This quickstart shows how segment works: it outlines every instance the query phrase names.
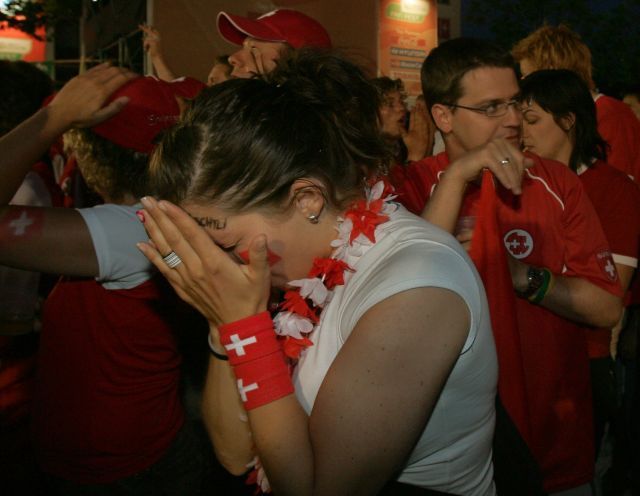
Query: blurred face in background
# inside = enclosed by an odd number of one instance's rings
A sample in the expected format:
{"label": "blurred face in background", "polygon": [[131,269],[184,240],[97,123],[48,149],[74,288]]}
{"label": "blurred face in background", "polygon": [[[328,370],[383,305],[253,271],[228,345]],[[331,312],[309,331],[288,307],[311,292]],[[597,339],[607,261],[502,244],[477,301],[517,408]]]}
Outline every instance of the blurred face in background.
{"label": "blurred face in background", "polygon": [[208,86],[212,86],[219,83],[230,79],[230,69],[228,65],[218,63],[213,66],[209,74],[208,73],[207,84]]}
{"label": "blurred face in background", "polygon": [[229,62],[233,68],[231,73],[231,77],[244,78],[251,78],[258,74],[264,74],[273,70],[282,53],[288,49],[288,44],[281,42],[271,42],[258,40],[254,38],[247,37],[244,41],[242,48],[234,53],[229,58]]}
{"label": "blurred face in background", "polygon": [[383,134],[391,138],[397,139],[400,138],[405,130],[405,126],[407,111],[404,95],[399,91],[392,91],[385,94],[382,105],[380,110],[380,114]]}

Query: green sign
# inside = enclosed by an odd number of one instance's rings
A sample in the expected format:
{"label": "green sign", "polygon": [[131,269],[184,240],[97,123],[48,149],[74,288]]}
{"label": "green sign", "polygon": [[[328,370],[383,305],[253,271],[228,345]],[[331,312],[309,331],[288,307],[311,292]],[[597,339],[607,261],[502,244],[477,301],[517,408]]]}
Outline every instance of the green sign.
{"label": "green sign", "polygon": [[386,16],[391,19],[404,22],[418,24],[422,24],[425,20],[425,15],[416,13],[411,13],[403,11],[401,4],[393,3],[387,6]]}
{"label": "green sign", "polygon": [[22,60],[23,54],[17,53],[4,52],[0,52],[0,60],[9,60],[13,61]]}

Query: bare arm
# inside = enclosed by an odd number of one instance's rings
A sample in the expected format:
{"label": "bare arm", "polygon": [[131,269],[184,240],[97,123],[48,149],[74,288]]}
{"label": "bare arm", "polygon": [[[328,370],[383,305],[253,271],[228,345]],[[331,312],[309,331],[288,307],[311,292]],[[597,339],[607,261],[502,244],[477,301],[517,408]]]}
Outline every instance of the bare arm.
{"label": "bare arm", "polygon": [[164,58],[161,47],[161,39],[159,31],[151,26],[143,25],[138,26],[142,32],[143,30],[143,48],[148,53],[155,71],[159,79],[166,81],[173,81],[176,77],[172,70],[168,66]]}
{"label": "bare arm", "polygon": [[[453,234],[457,221],[467,185],[477,180],[485,168],[489,169],[500,183],[515,194],[521,194],[521,185],[524,169],[532,164],[531,160],[523,156],[521,152],[506,140],[498,139],[465,154],[450,164],[421,214],[422,218]],[[500,164],[506,158],[510,159],[507,165]]]}
{"label": "bare arm", "polygon": [[457,295],[446,290],[431,288],[420,288],[395,295],[372,307],[359,321],[325,377],[309,420],[294,397],[290,396],[249,413],[257,448],[276,494],[352,495],[376,493],[402,466],[427,422],[443,386],[468,334],[469,316],[465,305]]}
{"label": "bare arm", "polygon": [[50,104],[39,111],[0,139],[0,205],[7,205],[15,193],[33,164],[43,155],[56,138],[72,127],[90,127],[114,115],[126,104],[126,100],[117,100],[104,107],[103,106],[109,95],[132,77],[131,73],[118,68],[108,66],[103,64],[90,70],[67,83]]}
{"label": "bare arm", "polygon": [[615,263],[616,268],[622,289],[624,293],[628,290],[632,280],[634,273],[636,269],[634,267],[624,264],[619,263]]}
{"label": "bare arm", "polygon": [[[635,268],[631,266],[619,263],[615,263],[622,289],[626,293],[631,283],[632,278],[635,271]],[[617,354],[617,348],[621,331],[622,331],[623,323],[625,316],[624,308],[622,314],[615,326],[611,330],[610,352],[612,359],[615,359]]]}
{"label": "bare arm", "polygon": [[[231,474],[240,475],[246,472],[255,454],[252,437],[247,415],[239,396],[236,385],[236,380],[229,362],[211,356],[203,393],[202,412],[203,419],[213,445],[218,460]],[[217,330],[213,328],[211,333],[215,349],[223,353],[224,347],[219,343]]]}
{"label": "bare arm", "polygon": [[126,100],[115,101],[104,107],[104,102],[113,91],[132,77],[129,72],[104,65],[92,69],[84,74],[73,79],[59,92],[50,105],[42,109],[0,139],[0,263],[10,266],[32,270],[82,276],[97,275],[97,261],[86,225],[77,211],[53,208],[9,206],[9,202],[33,164],[37,161],[59,135],[74,126],[91,126],[115,114],[126,104]]}
{"label": "bare arm", "polygon": [[16,268],[41,272],[82,277],[98,276],[99,266],[88,227],[78,212],[73,209],[41,207],[8,206],[0,208],[0,264]]}
{"label": "bare arm", "polygon": [[[611,328],[618,322],[622,309],[621,299],[583,278],[562,276],[556,275],[554,286],[545,296],[540,305],[561,316],[573,321],[597,327]],[[525,291],[528,285],[527,276],[528,265],[509,257],[509,261],[514,288],[519,291]]]}

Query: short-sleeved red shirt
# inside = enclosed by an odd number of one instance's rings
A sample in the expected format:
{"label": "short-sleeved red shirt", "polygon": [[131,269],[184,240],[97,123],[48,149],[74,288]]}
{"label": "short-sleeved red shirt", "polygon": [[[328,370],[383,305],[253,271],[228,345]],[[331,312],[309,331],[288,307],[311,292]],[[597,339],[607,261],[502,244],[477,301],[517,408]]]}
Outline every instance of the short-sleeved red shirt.
{"label": "short-sleeved red shirt", "polygon": [[[618,264],[626,265],[637,268],[640,245],[640,188],[625,174],[601,161],[597,161],[591,167],[579,169],[579,177],[597,213],[612,253],[614,262]],[[611,333],[609,329],[599,329],[586,332],[590,358],[597,358],[609,356]]]}
{"label": "short-sleeved red shirt", "polygon": [[[587,346],[583,327],[523,299],[517,299],[515,303],[532,432],[531,450],[541,466],[546,491],[553,492],[588,483],[592,479],[594,462],[592,412]],[[598,218],[577,176],[563,164],[529,155],[535,162],[523,178],[523,195],[515,196],[498,186],[500,200],[497,204],[498,233],[511,256],[525,263],[550,269],[554,274],[584,278],[613,294],[622,295],[609,247]],[[417,213],[422,210],[449,162],[445,153],[412,164],[395,176],[400,201],[410,210]],[[468,185],[459,219],[462,224],[473,225],[480,195],[480,187]]]}
{"label": "short-sleeved red shirt", "polygon": [[595,100],[598,124],[598,131],[610,147],[607,158],[607,163],[632,177],[636,183],[640,183],[640,122],[627,104],[614,98],[604,95],[599,95]]}

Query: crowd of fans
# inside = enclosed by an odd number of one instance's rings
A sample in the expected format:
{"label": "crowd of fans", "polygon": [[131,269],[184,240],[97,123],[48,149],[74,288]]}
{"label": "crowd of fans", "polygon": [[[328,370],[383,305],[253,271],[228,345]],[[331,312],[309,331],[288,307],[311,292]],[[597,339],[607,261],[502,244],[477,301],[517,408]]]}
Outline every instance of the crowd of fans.
{"label": "crowd of fans", "polygon": [[299,12],[282,8],[254,20],[222,11],[217,18],[218,33],[239,50],[215,59],[205,83],[175,74],[164,59],[159,30],[140,25],[156,76],[143,76],[103,63],[72,79],[57,92],[45,74],[25,62],[0,62],[0,183],[0,485],[33,495],[177,495],[266,493],[300,495],[640,495],[639,369],[640,287],[636,273],[640,243],[640,94],[630,87],[621,101],[598,92],[588,46],[567,26],[542,26],[507,51],[485,40],[458,37],[431,50],[421,67],[422,92],[409,107],[402,80],[372,76],[333,48],[330,35],[317,21]]}

